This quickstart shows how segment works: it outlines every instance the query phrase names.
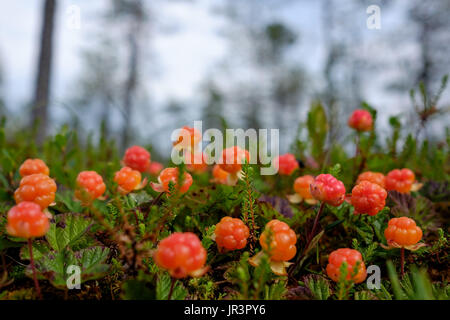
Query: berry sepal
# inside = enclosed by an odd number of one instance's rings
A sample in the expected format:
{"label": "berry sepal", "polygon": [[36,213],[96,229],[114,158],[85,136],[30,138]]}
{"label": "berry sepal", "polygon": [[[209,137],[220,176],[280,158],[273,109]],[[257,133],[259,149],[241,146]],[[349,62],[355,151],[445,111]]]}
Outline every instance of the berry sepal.
{"label": "berry sepal", "polygon": [[[269,264],[271,269],[273,273],[279,276],[287,276],[288,274],[286,268],[287,268],[294,263],[283,261],[277,261],[269,260]],[[264,251],[260,251],[255,255],[248,260],[249,264],[255,267],[259,266],[264,255]]]}
{"label": "berry sepal", "polygon": [[392,240],[387,240],[388,245],[387,246],[381,243],[380,244],[381,247],[387,250],[402,248],[412,251],[416,251],[421,248],[427,246],[427,244],[425,243],[418,243],[411,245],[401,245],[396,242]]}
{"label": "berry sepal", "polygon": [[318,203],[318,200],[314,199],[305,199],[298,194],[296,192],[295,194],[287,195],[286,196],[290,203],[294,204],[298,204],[299,203],[304,202],[310,205],[314,205]]}

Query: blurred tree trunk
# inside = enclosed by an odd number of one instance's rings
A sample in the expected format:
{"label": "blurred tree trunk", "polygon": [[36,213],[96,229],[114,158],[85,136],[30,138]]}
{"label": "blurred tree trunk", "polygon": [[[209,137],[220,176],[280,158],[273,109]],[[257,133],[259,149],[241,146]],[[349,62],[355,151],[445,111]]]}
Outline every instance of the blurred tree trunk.
{"label": "blurred tree trunk", "polygon": [[48,107],[50,88],[53,38],[54,28],[54,22],[56,7],[56,0],[45,0],[41,33],[39,59],[34,98],[32,108],[32,125],[38,124],[37,136],[36,138],[38,143],[41,143],[45,137],[48,124]]}

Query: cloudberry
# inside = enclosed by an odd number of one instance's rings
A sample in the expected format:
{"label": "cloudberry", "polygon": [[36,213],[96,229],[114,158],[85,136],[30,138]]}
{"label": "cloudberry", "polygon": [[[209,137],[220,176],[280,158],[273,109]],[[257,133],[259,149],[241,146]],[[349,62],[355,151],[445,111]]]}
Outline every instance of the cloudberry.
{"label": "cloudberry", "polygon": [[216,164],[213,169],[212,172],[213,178],[213,182],[219,183],[222,184],[227,184],[228,182],[228,177],[229,173],[228,172],[221,169],[220,166],[221,165]]}
{"label": "cloudberry", "polygon": [[310,190],[310,186],[314,181],[315,180],[313,176],[309,175],[305,175],[305,176],[298,177],[294,182],[294,191],[304,199],[312,199],[313,197],[311,194]]}
{"label": "cloudberry", "polygon": [[407,247],[412,246],[418,243],[422,238],[422,231],[416,224],[414,220],[407,217],[401,217],[397,218],[393,218],[388,222],[388,226],[384,233],[386,239],[389,245],[395,247]]}
{"label": "cloudberry", "polygon": [[75,197],[79,200],[86,204],[87,204],[98,198],[102,196],[106,189],[106,187],[101,176],[97,172],[93,171],[83,171],[78,174],[76,181]]}
{"label": "cloudberry", "polygon": [[[295,232],[285,223],[276,219],[274,219],[267,223],[265,229],[261,235],[259,241],[261,246],[270,256],[271,260],[276,261],[287,261],[291,259],[295,256],[296,252],[296,246],[297,238]],[[267,242],[270,241],[270,244]]]}
{"label": "cloudberry", "polygon": [[194,276],[198,276],[204,268],[204,265],[206,261],[207,253],[198,237],[194,234],[190,232],[182,233],[176,232],[161,241],[156,250],[154,257],[156,264],[160,267],[168,270],[172,277],[177,278],[183,278],[189,275]]}
{"label": "cloudberry", "polygon": [[17,204],[26,201],[30,201],[35,203],[39,205],[43,209],[47,208],[50,204],[54,202],[56,192],[57,188],[55,181],[46,175],[39,173],[26,176],[21,179],[19,188],[15,191],[14,196],[15,200]]}
{"label": "cloudberry", "polygon": [[362,173],[358,176],[356,183],[357,184],[358,184],[363,181],[368,181],[376,184],[383,188],[385,188],[385,177],[382,173],[376,172],[367,171]]}
{"label": "cloudberry", "polygon": [[184,193],[188,191],[193,182],[193,178],[189,173],[185,172],[183,182],[181,186],[178,185],[179,169],[177,168],[167,168],[162,171],[158,177],[159,184],[152,183],[151,185],[154,190],[158,192],[169,192],[169,187],[170,183],[174,183],[174,188],[179,190],[180,193]]}
{"label": "cloudberry", "polygon": [[43,213],[41,207],[37,204],[33,202],[24,201],[13,207],[8,211],[6,231],[13,236],[24,238],[40,237],[46,234],[50,226],[48,217]]}
{"label": "cloudberry", "polygon": [[127,166],[142,173],[148,170],[150,165],[150,158],[151,158],[150,154],[147,150],[142,147],[138,146],[132,146],[126,150],[123,160],[123,163]]}
{"label": "cloudberry", "polygon": [[353,112],[350,117],[348,121],[348,126],[358,131],[368,131],[372,130],[373,125],[373,121],[372,116],[367,110],[359,109]]}
{"label": "cloudberry", "polygon": [[139,171],[131,169],[130,167],[124,167],[115,173],[114,180],[119,186],[118,188],[120,193],[125,194],[126,194],[140,187],[141,181],[141,174]]}
{"label": "cloudberry", "polygon": [[387,194],[386,190],[376,184],[372,183],[368,181],[362,181],[353,188],[351,198],[351,203],[354,207],[354,214],[363,214],[365,213],[371,216],[376,215],[379,211],[383,209],[385,205],[385,201]]}
{"label": "cloudberry", "polygon": [[[356,250],[347,248],[342,248],[334,251],[330,254],[328,261],[329,262],[326,268],[327,275],[334,281],[338,283],[340,276],[340,269],[341,265],[345,262],[347,263],[347,271],[346,280],[351,280],[355,283],[360,283],[364,281],[366,277],[366,268],[364,263],[360,252]],[[357,268],[357,273],[353,276],[355,272],[354,268]]]}
{"label": "cloudberry", "polygon": [[26,159],[19,169],[19,172],[22,177],[28,176],[28,175],[40,173],[48,176],[49,174],[49,169],[43,160],[39,159]]}
{"label": "cloudberry", "polygon": [[206,162],[206,155],[203,153],[195,153],[187,152],[185,156],[186,169],[189,171],[196,173],[201,173],[205,172],[208,168],[208,164]]}
{"label": "cloudberry", "polygon": [[245,225],[243,221],[237,218],[233,218],[228,216],[222,218],[220,222],[216,225],[215,232],[215,240],[219,248],[219,250],[223,248],[227,250],[232,250],[241,249],[245,247],[247,243],[247,239],[249,236],[249,228]]}
{"label": "cloudberry", "polygon": [[280,157],[275,158],[275,167],[278,168],[278,173],[281,175],[291,175],[295,170],[299,168],[299,165],[294,155],[289,153],[287,153],[283,155],[278,156]]}
{"label": "cloudberry", "polygon": [[409,193],[412,187],[415,180],[415,175],[411,170],[404,168],[406,169],[395,169],[389,172],[386,177],[386,182],[385,180],[387,190],[395,190],[402,193]]}
{"label": "cloudberry", "polygon": [[310,188],[311,194],[314,198],[318,200],[326,203],[332,206],[338,206],[342,204],[345,199],[345,187],[343,183],[330,174],[321,174],[315,178],[314,182],[312,182]]}
{"label": "cloudberry", "polygon": [[219,164],[221,169],[231,174],[237,174],[241,169],[242,165],[245,161],[250,162],[250,156],[248,151],[244,150],[237,146],[224,149],[222,155],[222,162],[224,163]]}
{"label": "cloudberry", "polygon": [[194,150],[198,143],[202,140],[202,136],[200,132],[196,129],[191,127],[185,126],[179,131],[178,138],[173,144],[176,147],[190,150]]}
{"label": "cloudberry", "polygon": [[159,175],[159,173],[163,170],[164,166],[160,163],[158,162],[152,161],[149,166],[148,170],[149,174],[155,176]]}

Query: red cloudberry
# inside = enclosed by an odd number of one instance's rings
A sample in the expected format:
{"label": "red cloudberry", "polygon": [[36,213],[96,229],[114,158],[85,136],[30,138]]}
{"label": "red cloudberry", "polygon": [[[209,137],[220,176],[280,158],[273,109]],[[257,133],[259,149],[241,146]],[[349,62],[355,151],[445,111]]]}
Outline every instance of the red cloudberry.
{"label": "red cloudberry", "polygon": [[[347,248],[342,248],[332,252],[329,257],[328,262],[329,262],[326,268],[327,274],[333,281],[338,282],[341,274],[340,269],[341,265],[345,262],[347,263],[347,269],[346,280],[351,280],[355,283],[360,283],[364,281],[366,277],[366,268],[364,263],[360,252],[356,250]],[[353,277],[355,267],[357,269],[357,273]]]}
{"label": "red cloudberry", "polygon": [[43,213],[41,207],[37,204],[33,202],[24,201],[13,207],[8,211],[6,231],[13,236],[24,238],[40,237],[46,234],[50,226],[48,217]]}
{"label": "red cloudberry", "polygon": [[40,173],[48,176],[49,174],[49,169],[43,160],[39,159],[26,159],[19,169],[19,172],[22,177],[28,176],[28,175]]}
{"label": "red cloudberry", "polygon": [[345,187],[343,183],[330,174],[321,174],[315,178],[314,182],[312,182],[310,187],[311,191],[311,195],[316,199],[320,201],[324,202],[332,206],[338,206],[342,204],[345,199]]}
{"label": "red cloudberry", "polygon": [[160,267],[168,270],[172,277],[177,278],[183,278],[189,275],[196,276],[204,270],[204,265],[206,261],[207,253],[198,237],[194,234],[190,232],[182,233],[177,232],[162,240],[157,247],[154,257],[156,264]]}
{"label": "red cloudberry", "polygon": [[353,112],[348,121],[348,126],[358,131],[368,131],[372,130],[373,125],[373,121],[372,116],[367,110],[359,109]]}
{"label": "red cloudberry", "polygon": [[295,232],[285,223],[276,219],[274,219],[267,223],[265,229],[261,235],[259,241],[262,248],[270,255],[270,259],[274,261],[287,261],[291,259],[295,256],[296,252],[296,246],[297,238]]}
{"label": "red cloudberry", "polygon": [[208,164],[206,163],[206,159],[207,159],[205,154],[200,152],[196,153],[187,152],[185,156],[186,169],[189,171],[196,173],[201,173],[205,172],[208,168]]}
{"label": "red cloudberry", "polygon": [[220,166],[221,165],[216,164],[213,169],[212,172],[213,178],[213,182],[219,183],[222,184],[227,184],[228,182],[228,177],[229,173],[228,172],[221,169]]}
{"label": "red cloudberry", "polygon": [[227,250],[234,250],[241,249],[245,247],[247,243],[247,239],[249,236],[249,228],[245,225],[243,221],[239,219],[227,216],[222,218],[220,222],[216,225],[215,232],[215,239],[220,251],[223,247]]}
{"label": "red cloudberry", "polygon": [[19,188],[15,191],[14,196],[16,203],[20,203],[24,201],[30,201],[35,203],[39,205],[43,209],[47,208],[50,204],[54,202],[56,192],[57,188],[55,181],[46,175],[39,173],[26,176],[21,179]]}
{"label": "red cloudberry", "polygon": [[387,174],[385,183],[387,190],[395,190],[402,193],[409,193],[412,187],[415,180],[415,175],[411,170],[404,168],[406,169],[395,169],[391,171]]}
{"label": "red cloudberry", "polygon": [[83,171],[78,174],[76,181],[75,197],[79,200],[86,204],[87,204],[98,198],[102,196],[106,189],[106,187],[101,176],[97,172],[93,171]]}
{"label": "red cloudberry", "polygon": [[222,155],[222,162],[223,163],[219,164],[221,169],[231,174],[237,174],[241,169],[242,165],[245,161],[250,162],[250,156],[248,151],[236,146],[224,149]]}
{"label": "red cloudberry", "polygon": [[385,188],[385,177],[382,173],[369,171],[367,171],[362,173],[358,176],[356,183],[357,184],[358,184],[363,181],[368,181],[376,184],[383,188]]}
{"label": "red cloudberry", "polygon": [[130,167],[124,167],[115,173],[114,180],[118,185],[118,189],[120,193],[125,194],[126,194],[134,190],[138,189],[141,183],[141,174],[139,171],[131,169]]}
{"label": "red cloudberry", "polygon": [[159,174],[164,168],[164,167],[161,163],[153,161],[152,161],[149,166],[148,170],[149,174],[155,176],[159,175]]}
{"label": "red cloudberry", "polygon": [[129,167],[140,172],[144,172],[148,170],[150,165],[150,158],[151,158],[150,154],[147,150],[142,147],[138,146],[132,146],[126,150],[123,160],[124,164]]}
{"label": "red cloudberry", "polygon": [[202,140],[202,136],[200,132],[196,129],[191,127],[185,126],[179,131],[178,138],[173,144],[175,147],[180,148],[191,150],[194,150],[197,144]]}
{"label": "red cloudberry", "polygon": [[275,161],[275,165],[278,169],[278,173],[281,175],[291,175],[295,170],[299,168],[299,165],[294,155],[289,153],[286,153],[286,154],[278,156],[274,161]]}
{"label": "red cloudberry", "polygon": [[389,245],[395,247],[407,247],[412,246],[418,243],[422,238],[422,231],[416,224],[414,220],[407,217],[401,217],[397,218],[393,218],[388,222],[388,226],[384,233],[386,239]]}
{"label": "red cloudberry", "polygon": [[372,216],[376,215],[379,211],[383,209],[385,205],[385,200],[387,196],[386,190],[376,184],[372,183],[368,181],[362,181],[353,188],[351,198],[351,203],[354,207],[354,214],[367,214]]}
{"label": "red cloudberry", "polygon": [[183,181],[180,187],[178,182],[179,174],[179,168],[165,168],[160,174],[158,178],[159,184],[152,183],[151,185],[154,190],[158,192],[169,192],[170,183],[173,183],[175,189],[178,189],[180,193],[184,193],[188,191],[193,182],[192,176],[188,173],[184,171]]}

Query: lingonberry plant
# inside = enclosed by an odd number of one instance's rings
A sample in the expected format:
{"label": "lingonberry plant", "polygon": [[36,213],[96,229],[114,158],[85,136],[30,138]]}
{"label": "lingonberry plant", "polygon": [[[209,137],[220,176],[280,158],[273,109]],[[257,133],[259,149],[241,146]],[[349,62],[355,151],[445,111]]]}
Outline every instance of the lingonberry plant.
{"label": "lingonberry plant", "polygon": [[[124,151],[115,149],[115,143],[102,135],[97,143],[90,136],[87,140],[65,127],[39,145],[34,145],[32,131],[7,132],[4,121],[0,121],[0,299],[230,299],[415,299],[422,297],[433,299],[449,299],[448,236],[449,224],[448,211],[450,176],[449,132],[430,141],[411,131],[402,117],[392,117],[387,124],[378,122],[376,109],[365,103],[349,117],[348,125],[355,130],[348,130],[318,102],[314,102],[288,153],[272,160],[278,167],[278,175],[261,175],[261,167],[268,165],[256,155],[250,160],[249,147],[236,146],[214,151],[222,163],[207,164],[200,148],[202,133],[187,125],[164,143],[187,155],[185,163],[177,164],[169,160],[170,154],[158,154],[156,149],[132,146]],[[69,266],[80,267],[80,290],[68,290]],[[373,265],[380,267],[380,290],[369,289],[366,283]],[[348,135],[337,142],[335,134],[328,129],[337,125],[349,131]],[[151,161],[149,150],[158,160],[162,163]],[[378,136],[377,128],[384,129],[383,137]]]}

